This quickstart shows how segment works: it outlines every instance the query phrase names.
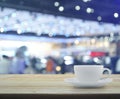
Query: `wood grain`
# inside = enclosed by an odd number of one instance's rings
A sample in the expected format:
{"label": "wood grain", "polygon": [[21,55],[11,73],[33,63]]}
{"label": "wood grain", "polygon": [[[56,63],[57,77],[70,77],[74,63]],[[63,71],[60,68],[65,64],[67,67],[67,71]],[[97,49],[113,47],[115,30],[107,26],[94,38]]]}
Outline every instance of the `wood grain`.
{"label": "wood grain", "polygon": [[70,78],[75,76],[72,74],[63,74],[65,75],[59,74],[51,74],[53,75],[45,74],[39,74],[35,75],[29,74],[21,75],[0,75],[0,94],[58,94],[56,95],[65,94],[120,94],[120,75],[111,75],[111,78],[113,78],[113,81],[104,87],[100,88],[76,88],[69,84],[64,82],[65,77],[66,78]]}

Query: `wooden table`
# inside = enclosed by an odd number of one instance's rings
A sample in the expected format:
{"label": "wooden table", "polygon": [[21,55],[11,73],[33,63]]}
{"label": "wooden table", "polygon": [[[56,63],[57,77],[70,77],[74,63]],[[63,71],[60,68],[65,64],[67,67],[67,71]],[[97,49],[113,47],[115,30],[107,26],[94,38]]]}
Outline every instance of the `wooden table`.
{"label": "wooden table", "polygon": [[108,99],[120,99],[120,75],[111,75],[111,78],[113,78],[113,81],[106,86],[101,88],[76,88],[74,87],[70,84],[64,82],[64,79],[67,78],[74,77],[74,75],[72,74],[63,74],[65,75],[58,74],[54,75],[56,74],[49,75],[49,74],[40,75],[42,74],[34,75],[30,74],[30,75],[25,74],[27,75],[22,74],[24,75],[0,75],[0,99],[6,99],[10,98],[15,99],[40,99],[44,98],[49,99],[65,98],[74,99],[84,99],[88,98],[95,99],[99,99],[103,98]]}

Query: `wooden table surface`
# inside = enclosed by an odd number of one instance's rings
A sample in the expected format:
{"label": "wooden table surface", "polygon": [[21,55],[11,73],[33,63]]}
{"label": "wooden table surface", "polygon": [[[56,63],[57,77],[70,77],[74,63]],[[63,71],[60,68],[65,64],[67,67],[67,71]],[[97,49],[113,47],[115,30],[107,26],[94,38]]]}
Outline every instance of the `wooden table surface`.
{"label": "wooden table surface", "polygon": [[[26,95],[24,94],[29,95],[62,95],[60,96],[64,95],[68,96],[77,95],[83,95],[81,96],[88,95],[101,95],[105,94],[110,96],[112,94],[116,94],[120,95],[120,75],[113,75],[109,76],[114,80],[112,82],[108,84],[104,87],[100,88],[76,88],[74,87],[70,84],[64,82],[65,77],[66,78],[70,78],[75,76],[72,74],[63,74],[65,75],[59,74],[50,74],[52,75],[46,74],[39,74],[35,75],[31,74],[15,75],[10,74],[12,75],[0,75],[0,94],[1,96],[7,94],[8,95]],[[0,97],[0,98],[1,99],[3,98]]]}

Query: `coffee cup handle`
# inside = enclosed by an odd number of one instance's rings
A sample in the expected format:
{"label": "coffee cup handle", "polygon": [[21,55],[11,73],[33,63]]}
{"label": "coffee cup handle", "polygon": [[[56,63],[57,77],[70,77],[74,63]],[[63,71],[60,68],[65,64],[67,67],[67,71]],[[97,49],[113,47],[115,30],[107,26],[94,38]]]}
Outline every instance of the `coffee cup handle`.
{"label": "coffee cup handle", "polygon": [[103,68],[103,72],[106,71],[109,73],[103,75],[107,75],[107,76],[103,78],[108,78],[112,73],[110,69],[106,68]]}

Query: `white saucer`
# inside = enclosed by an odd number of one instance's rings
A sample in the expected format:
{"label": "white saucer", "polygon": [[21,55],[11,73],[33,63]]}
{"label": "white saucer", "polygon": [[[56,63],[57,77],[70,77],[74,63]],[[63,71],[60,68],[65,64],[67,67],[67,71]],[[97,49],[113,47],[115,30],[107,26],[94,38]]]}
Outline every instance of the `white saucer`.
{"label": "white saucer", "polygon": [[87,88],[98,87],[102,87],[106,85],[111,82],[112,82],[112,79],[110,78],[104,78],[99,80],[99,81],[91,83],[85,83],[81,82],[76,78],[66,78],[64,81],[67,83],[71,84],[76,87],[87,87],[85,88],[89,87]]}

